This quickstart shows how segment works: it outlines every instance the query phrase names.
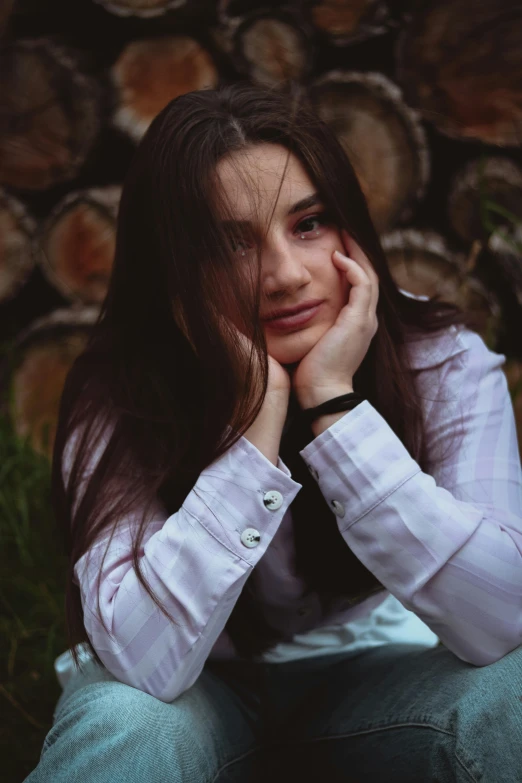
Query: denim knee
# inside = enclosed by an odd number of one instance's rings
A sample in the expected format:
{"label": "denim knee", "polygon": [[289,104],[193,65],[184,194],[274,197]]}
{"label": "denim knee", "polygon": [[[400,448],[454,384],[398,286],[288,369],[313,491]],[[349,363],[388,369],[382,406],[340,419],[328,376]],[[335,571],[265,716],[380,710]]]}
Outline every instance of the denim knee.
{"label": "denim knee", "polygon": [[201,728],[196,725],[189,691],[169,705],[144,692],[117,681],[102,681],[85,685],[60,702],[55,714],[55,721],[44,742],[39,764],[26,780],[26,783],[75,783],[113,783],[122,779],[129,783],[175,783],[183,781],[211,781],[216,773],[212,766],[212,754],[200,738]]}
{"label": "denim knee", "polygon": [[522,745],[518,738],[522,737],[522,645],[496,662],[487,666],[466,670],[466,688],[459,700],[454,718],[457,738],[469,757],[479,760],[479,765],[484,772],[484,780],[491,780],[497,783],[513,781],[522,769]]}

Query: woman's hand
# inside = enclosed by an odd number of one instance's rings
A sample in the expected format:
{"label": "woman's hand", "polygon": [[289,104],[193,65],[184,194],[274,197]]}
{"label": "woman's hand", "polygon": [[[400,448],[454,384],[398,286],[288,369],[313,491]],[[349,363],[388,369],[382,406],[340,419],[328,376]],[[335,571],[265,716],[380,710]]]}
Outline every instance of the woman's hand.
{"label": "woman's hand", "polygon": [[[251,443],[274,465],[278,466],[280,444],[287,413],[291,387],[291,379],[284,367],[268,354],[268,360],[269,368],[267,390],[257,417],[244,433],[244,437]],[[252,353],[252,341],[238,329],[230,320],[226,319],[239,338],[240,342],[248,355]],[[259,370],[258,363],[255,370]]]}
{"label": "woman's hand", "polygon": [[347,257],[335,251],[332,256],[333,263],[344,272],[351,286],[348,303],[341,310],[336,321],[301,361],[292,376],[292,382],[299,404],[303,409],[314,407],[331,398],[353,390],[353,377],[360,365],[378,328],[376,312],[379,293],[379,284],[378,277],[367,257],[346,231],[342,229],[341,233]]}

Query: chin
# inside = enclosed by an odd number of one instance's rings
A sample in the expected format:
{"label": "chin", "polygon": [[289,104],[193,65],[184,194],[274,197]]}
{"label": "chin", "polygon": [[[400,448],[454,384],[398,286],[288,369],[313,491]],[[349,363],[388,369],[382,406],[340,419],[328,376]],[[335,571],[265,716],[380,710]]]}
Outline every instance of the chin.
{"label": "chin", "polygon": [[[287,338],[289,344],[283,347],[283,339],[272,341],[273,344],[268,343],[268,353],[277,361],[284,366],[290,369],[293,365],[297,366],[301,360],[305,357],[318,341],[319,337],[312,334],[306,336],[306,339],[298,340],[299,332],[289,334]],[[290,338],[294,338],[296,344],[292,346]]]}
{"label": "chin", "polygon": [[269,346],[267,353],[283,366],[290,369],[293,365],[297,366],[304,357],[308,351],[300,351],[284,352],[272,350]]}

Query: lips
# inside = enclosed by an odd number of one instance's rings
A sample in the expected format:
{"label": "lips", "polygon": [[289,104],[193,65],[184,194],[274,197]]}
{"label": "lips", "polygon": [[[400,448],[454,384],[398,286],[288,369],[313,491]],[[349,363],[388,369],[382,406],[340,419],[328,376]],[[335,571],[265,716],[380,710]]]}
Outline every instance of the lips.
{"label": "lips", "polygon": [[323,300],[314,299],[304,302],[300,305],[298,305],[293,308],[285,308],[278,310],[272,315],[262,319],[266,321],[294,316],[302,312],[310,309],[322,303]]}
{"label": "lips", "polygon": [[298,329],[313,319],[321,308],[322,302],[313,307],[297,312],[292,315],[270,319],[265,322],[268,328],[280,331],[285,331],[293,329]]}

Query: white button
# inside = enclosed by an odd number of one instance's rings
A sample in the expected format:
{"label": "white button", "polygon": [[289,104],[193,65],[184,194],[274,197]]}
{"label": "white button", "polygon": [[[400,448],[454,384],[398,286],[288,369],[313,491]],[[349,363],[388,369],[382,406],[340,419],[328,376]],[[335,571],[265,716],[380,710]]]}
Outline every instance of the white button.
{"label": "white button", "polygon": [[263,497],[263,501],[266,507],[271,510],[276,510],[280,508],[283,502],[283,497],[280,492],[275,490],[267,491]]}
{"label": "white button", "polygon": [[334,500],[330,502],[332,506],[335,514],[339,517],[343,517],[345,513],[345,510],[343,504],[338,501]]}
{"label": "white button", "polygon": [[241,541],[246,547],[251,548],[256,547],[260,542],[260,534],[258,530],[253,528],[246,528],[241,535]]}

